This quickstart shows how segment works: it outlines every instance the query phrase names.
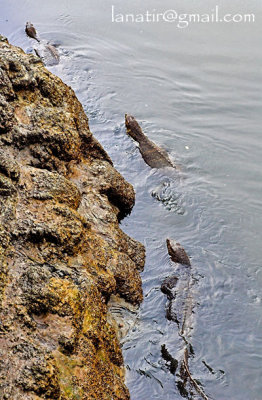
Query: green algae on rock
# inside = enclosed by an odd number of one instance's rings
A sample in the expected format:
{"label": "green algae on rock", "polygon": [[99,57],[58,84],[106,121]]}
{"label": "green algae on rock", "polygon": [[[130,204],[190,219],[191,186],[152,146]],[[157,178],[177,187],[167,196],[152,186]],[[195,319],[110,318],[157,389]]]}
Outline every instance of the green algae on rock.
{"label": "green algae on rock", "polygon": [[142,301],[141,279],[139,273],[143,269],[145,254],[144,247],[138,242],[126,235],[119,227],[119,220],[131,211],[135,198],[134,190],[114,168],[109,156],[91,134],[86,116],[72,89],[48,71],[37,57],[25,54],[21,49],[10,45],[4,37],[0,36],[0,203],[1,210],[0,225],[0,399],[44,399],[129,400],[129,393],[124,383],[124,372],[122,355],[117,335],[117,327],[108,316],[108,302],[113,294],[136,306]]}

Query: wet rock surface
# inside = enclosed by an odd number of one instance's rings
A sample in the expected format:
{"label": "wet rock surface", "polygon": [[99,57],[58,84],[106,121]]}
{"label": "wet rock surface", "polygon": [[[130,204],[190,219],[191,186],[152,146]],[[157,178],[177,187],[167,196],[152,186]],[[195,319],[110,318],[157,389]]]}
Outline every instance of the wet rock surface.
{"label": "wet rock surface", "polygon": [[131,211],[135,198],[134,190],[114,168],[110,158],[90,132],[87,118],[72,89],[45,69],[41,61],[35,56],[26,54],[20,49],[12,46],[0,35],[0,209],[0,399],[50,399],[125,400],[130,398],[124,383],[123,361],[117,334],[117,327],[108,316],[108,302],[112,294],[137,307],[142,299],[141,279],[139,273],[143,269],[145,253],[143,246],[123,233],[119,227],[119,220]]}

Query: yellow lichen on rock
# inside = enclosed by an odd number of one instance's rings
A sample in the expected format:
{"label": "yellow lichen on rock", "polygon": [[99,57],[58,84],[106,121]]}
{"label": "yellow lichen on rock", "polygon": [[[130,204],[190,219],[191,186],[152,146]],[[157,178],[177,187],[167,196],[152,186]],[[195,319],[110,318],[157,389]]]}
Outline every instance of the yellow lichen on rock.
{"label": "yellow lichen on rock", "polygon": [[0,37],[0,227],[0,399],[42,399],[129,400],[129,394],[124,382],[123,358],[117,337],[116,324],[110,324],[107,305],[111,295],[116,295],[135,305],[142,301],[141,279],[139,273],[143,269],[145,252],[142,245],[129,237],[119,228],[119,220],[131,211],[134,204],[134,190],[114,168],[110,158],[90,132],[87,118],[72,89],[44,68],[43,64],[34,55],[27,55],[20,49],[9,44],[5,38]]}

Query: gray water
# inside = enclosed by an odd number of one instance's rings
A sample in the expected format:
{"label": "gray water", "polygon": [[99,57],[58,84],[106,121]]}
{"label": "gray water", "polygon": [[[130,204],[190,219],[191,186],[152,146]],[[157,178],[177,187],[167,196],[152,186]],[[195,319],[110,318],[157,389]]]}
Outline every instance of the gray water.
{"label": "gray water", "polygon": [[[123,230],[145,244],[147,253],[146,266],[142,275],[144,296],[137,325],[124,341],[123,348],[127,373],[126,377],[132,400],[172,400],[180,398],[174,380],[161,357],[160,348],[164,343],[174,356],[179,347],[176,324],[165,320],[166,297],[160,292],[160,283],[174,270],[166,252],[165,239],[170,236],[183,244],[191,258],[194,274],[198,279],[196,290],[195,322],[191,340],[195,353],[191,366],[193,375],[201,381],[207,394],[214,400],[260,400],[262,396],[262,318],[261,309],[262,287],[261,237],[262,227],[262,142],[261,135],[262,113],[261,82],[262,78],[261,25],[261,1],[233,0],[229,2],[218,0],[184,2],[144,0],[113,1],[117,13],[139,13],[155,9],[160,12],[174,8],[181,13],[207,13],[218,4],[223,13],[255,13],[256,23],[199,23],[180,30],[174,23],[111,23],[111,2],[104,0],[47,1],[33,0],[1,0],[0,30],[10,41],[28,52],[32,51],[32,42],[24,35],[24,25],[27,20],[34,22],[42,38],[52,40],[60,45],[61,63],[50,69],[75,90],[89,118],[91,130],[108,152],[118,170],[134,185],[136,192],[136,204],[131,215],[122,221]],[[181,167],[178,173],[150,169],[143,161],[135,144],[125,133],[124,120],[125,111],[135,115],[150,139],[168,150],[172,159]],[[150,195],[164,183],[166,205],[158,201]],[[216,372],[212,375],[203,364],[203,359]]]}

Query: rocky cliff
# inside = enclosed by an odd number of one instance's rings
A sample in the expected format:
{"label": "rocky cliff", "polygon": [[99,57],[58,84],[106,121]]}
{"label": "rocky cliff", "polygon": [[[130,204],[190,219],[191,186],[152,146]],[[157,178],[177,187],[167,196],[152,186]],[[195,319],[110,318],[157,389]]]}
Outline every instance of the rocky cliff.
{"label": "rocky cliff", "polygon": [[131,211],[135,197],[133,188],[115,169],[109,157],[90,132],[87,118],[72,89],[47,70],[36,56],[26,54],[20,49],[10,45],[6,39],[0,36],[0,295],[0,399],[50,399],[125,400],[130,398],[124,383],[123,360],[115,328],[109,322],[107,304],[112,294],[118,295],[129,303],[138,304],[142,299],[141,279],[139,274],[144,264],[144,246],[124,234],[119,227],[119,220]]}

